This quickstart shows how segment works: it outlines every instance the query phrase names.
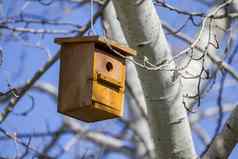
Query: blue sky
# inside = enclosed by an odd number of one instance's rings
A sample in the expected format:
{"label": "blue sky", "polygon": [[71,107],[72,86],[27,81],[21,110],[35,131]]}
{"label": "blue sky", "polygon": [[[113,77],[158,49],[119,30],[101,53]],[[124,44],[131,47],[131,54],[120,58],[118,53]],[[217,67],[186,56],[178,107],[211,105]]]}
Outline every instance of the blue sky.
{"label": "blue sky", "polygon": [[[9,89],[8,84],[9,82],[12,87],[15,87],[25,83],[38,69],[42,67],[44,63],[49,59],[46,53],[40,49],[31,47],[24,46],[22,40],[16,39],[9,39],[10,32],[4,31],[3,37],[1,34],[0,47],[2,49],[4,58],[3,63],[0,67],[0,91],[4,92]],[[34,91],[29,91],[17,105],[13,112],[16,114],[28,109],[31,105],[32,101],[30,96],[34,96],[35,104],[34,108],[27,117],[11,114],[3,124],[1,124],[1,127],[10,132],[24,133],[37,132],[45,132],[49,130],[54,131],[59,127],[63,118],[63,115],[59,114],[56,109],[57,103],[47,95]],[[50,6],[43,7],[36,2],[30,2],[23,13],[29,15],[42,18],[57,19],[61,18],[61,21],[70,22],[82,25],[86,23],[90,17],[90,9],[88,5],[76,10],[71,11],[69,5],[61,6],[57,3]],[[59,48],[59,46],[54,43],[54,38],[65,36],[63,35],[52,36],[54,35],[45,36],[41,41],[41,35],[31,34],[23,38],[27,38],[29,43],[40,43],[48,48],[52,55],[56,53]],[[23,7],[24,5],[23,0],[3,0],[3,16],[0,18],[3,19],[7,16],[17,16]],[[116,120],[108,120],[108,121],[91,124],[81,123],[83,127],[99,131],[106,130],[113,133],[117,133],[121,127]],[[159,8],[158,11],[162,20],[165,20],[174,27],[179,27],[185,21],[184,16],[171,12],[168,13],[168,9]],[[48,70],[45,74],[38,82],[41,83],[49,83],[58,88],[59,77],[59,61],[53,67]],[[199,3],[191,2],[184,0],[177,1],[171,0],[167,3],[173,4],[182,9],[201,12],[206,12],[208,9]],[[233,90],[237,91],[238,87],[232,79],[228,76],[227,80],[229,85],[226,88],[224,95],[224,103],[236,103],[237,95]],[[83,153],[86,151],[93,153],[94,146],[87,142],[80,142],[77,147],[71,149],[69,152],[62,156],[62,158],[72,158],[74,153]],[[21,148],[12,142],[8,142],[0,141],[0,156],[5,156],[13,157],[16,152],[16,149]],[[216,105],[216,98],[218,91],[218,85],[216,85],[207,96],[202,100],[201,109],[202,110]],[[216,118],[202,120],[201,125],[205,127],[211,137],[214,132]],[[168,39],[173,49],[178,51],[187,46],[180,41],[168,35]],[[190,24],[181,31],[185,32],[189,35],[194,36],[197,30],[197,29]],[[194,134],[195,144],[199,154],[204,148],[198,138]],[[36,139],[32,140],[34,146],[38,147],[39,144],[43,144],[48,138],[43,139]],[[62,146],[73,137],[70,135],[65,135],[60,141]],[[238,155],[237,147],[229,158],[236,159]],[[98,34],[102,33],[101,32],[100,24],[98,20],[95,27]],[[107,158],[117,158],[111,156],[107,156]],[[31,26],[36,28],[39,26],[33,25]],[[4,108],[0,105],[0,111]],[[232,66],[237,68],[237,64]],[[228,115],[224,115],[226,120]],[[52,155],[56,152],[52,151]],[[193,5],[188,4],[193,3]]]}

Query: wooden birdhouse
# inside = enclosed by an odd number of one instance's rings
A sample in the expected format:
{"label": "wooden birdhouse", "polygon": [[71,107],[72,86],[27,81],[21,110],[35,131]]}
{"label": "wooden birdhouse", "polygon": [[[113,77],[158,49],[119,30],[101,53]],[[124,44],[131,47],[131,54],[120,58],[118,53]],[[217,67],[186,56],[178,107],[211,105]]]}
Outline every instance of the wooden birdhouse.
{"label": "wooden birdhouse", "polygon": [[132,56],[136,55],[136,51],[113,41],[109,40],[104,37],[92,36],[88,37],[58,38],[54,41],[61,44],[60,61],[59,97],[58,111],[62,113],[81,120],[89,122],[98,121],[122,116],[123,114],[124,97],[125,89],[125,59],[119,56],[118,53],[119,53],[125,56]]}

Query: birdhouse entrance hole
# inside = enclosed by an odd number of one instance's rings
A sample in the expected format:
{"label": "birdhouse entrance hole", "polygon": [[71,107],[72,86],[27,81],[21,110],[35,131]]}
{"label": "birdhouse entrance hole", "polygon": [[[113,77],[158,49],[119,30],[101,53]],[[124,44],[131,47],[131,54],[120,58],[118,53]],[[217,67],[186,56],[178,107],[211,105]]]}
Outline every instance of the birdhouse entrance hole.
{"label": "birdhouse entrance hole", "polygon": [[113,64],[111,62],[107,62],[106,67],[107,71],[110,72],[113,68]]}
{"label": "birdhouse entrance hole", "polygon": [[102,37],[94,36],[88,37],[58,38],[55,41],[61,45],[60,58],[60,70],[58,107],[58,111],[66,115],[85,121],[90,122],[119,117],[123,115],[124,96],[125,88],[125,59],[119,56],[112,50],[115,50],[124,56],[133,56],[137,53],[132,49]]}

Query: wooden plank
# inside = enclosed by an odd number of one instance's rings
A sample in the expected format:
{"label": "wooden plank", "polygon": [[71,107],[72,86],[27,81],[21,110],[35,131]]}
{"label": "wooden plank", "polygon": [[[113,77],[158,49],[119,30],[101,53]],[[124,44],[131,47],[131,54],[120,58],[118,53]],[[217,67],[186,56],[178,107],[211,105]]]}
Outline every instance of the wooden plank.
{"label": "wooden plank", "polygon": [[109,39],[105,37],[101,36],[85,36],[83,37],[73,37],[57,38],[56,37],[55,42],[59,44],[70,43],[92,43],[92,42],[97,44],[107,46],[108,44],[114,49],[118,51],[122,54],[128,56],[135,56],[137,54],[135,50],[117,42]]}
{"label": "wooden plank", "polygon": [[88,79],[92,78],[93,73],[92,67],[93,63],[93,59],[94,47],[93,43],[86,43],[84,44],[79,46],[74,44],[70,44],[66,46],[63,47],[61,52],[60,71],[59,94],[59,107],[61,112],[66,111],[74,110],[91,104],[92,88],[92,83],[93,82]]}
{"label": "wooden plank", "polygon": [[[108,107],[102,107],[101,109],[111,108],[116,113],[120,113],[115,115],[120,116],[123,112],[124,99],[125,81],[125,64],[124,60],[111,55],[101,50],[96,50],[95,54],[94,55],[94,64],[93,68],[94,72],[94,77],[93,86],[93,91],[92,100],[98,103],[100,103]],[[106,77],[107,83],[101,82],[97,78],[98,73],[102,73],[102,75]],[[113,69],[108,71],[106,67],[107,62],[111,62],[113,66]],[[117,84],[114,84],[116,80]]]}
{"label": "wooden plank", "polygon": [[94,105],[83,107],[79,109],[72,110],[68,112],[61,112],[64,114],[74,118],[78,119],[82,121],[89,122],[101,121],[103,120],[110,119],[114,118],[121,117],[123,112],[119,111],[115,109],[111,109],[105,105],[98,103],[97,104],[96,102],[92,104]]}

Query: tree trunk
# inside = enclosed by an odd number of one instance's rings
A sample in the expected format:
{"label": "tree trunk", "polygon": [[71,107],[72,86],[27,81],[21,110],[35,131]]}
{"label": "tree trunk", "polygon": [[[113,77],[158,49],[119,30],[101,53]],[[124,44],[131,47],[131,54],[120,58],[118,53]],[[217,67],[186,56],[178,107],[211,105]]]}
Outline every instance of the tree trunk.
{"label": "tree trunk", "polygon": [[[137,148],[138,146],[137,156],[149,156],[149,158],[154,158],[153,149],[153,144],[148,123],[143,115],[147,115],[147,112],[146,105],[143,92],[136,68],[134,64],[127,61],[126,66],[126,80],[128,88],[127,89],[128,94],[127,99],[128,105],[131,115],[130,117],[133,122],[132,126],[135,131],[137,132],[141,139],[136,138]],[[117,19],[117,16],[113,5],[110,1],[107,7],[106,7],[104,11],[103,18],[104,27],[107,32],[107,36],[123,44],[127,44],[127,42],[125,38],[119,22]]]}
{"label": "tree trunk", "polygon": [[[145,94],[148,111],[153,138],[154,139],[157,158],[196,158],[196,154],[194,148],[189,124],[185,108],[182,103],[181,86],[180,79],[176,71],[149,71],[144,69],[138,68],[139,74],[142,84],[143,89]],[[162,29],[161,24],[154,7],[152,1],[120,0],[115,0],[114,3],[122,27],[129,45],[138,51],[137,61],[138,60],[144,59],[144,55],[149,59],[151,63],[158,64],[164,61],[170,61],[172,58],[171,52],[168,44],[166,40]],[[175,63],[171,62],[165,69],[175,69]]]}

